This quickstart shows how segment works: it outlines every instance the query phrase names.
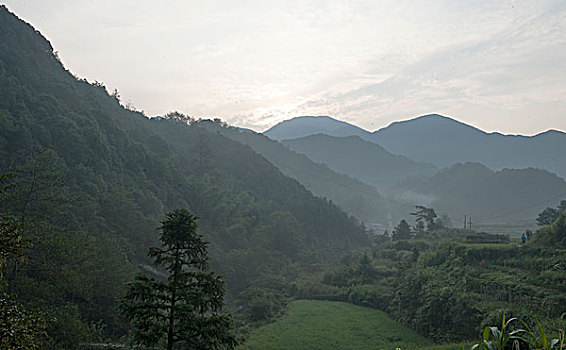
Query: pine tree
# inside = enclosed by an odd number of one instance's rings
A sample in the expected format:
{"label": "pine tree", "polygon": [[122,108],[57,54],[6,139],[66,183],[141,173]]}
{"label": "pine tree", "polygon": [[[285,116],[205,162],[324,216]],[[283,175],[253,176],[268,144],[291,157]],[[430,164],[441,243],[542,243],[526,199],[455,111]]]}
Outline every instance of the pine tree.
{"label": "pine tree", "polygon": [[220,313],[223,305],[224,291],[223,281],[208,269],[207,243],[197,231],[197,217],[185,209],[179,209],[165,215],[160,228],[161,234],[160,240],[162,244],[161,248],[153,247],[149,249],[149,256],[153,258],[155,264],[163,266],[166,272],[166,277],[156,278],[139,275],[129,285],[129,290],[122,304],[122,313],[132,323],[134,341],[140,345],[151,346],[166,344],[166,349],[232,349],[238,344],[231,332],[231,320],[228,315]]}

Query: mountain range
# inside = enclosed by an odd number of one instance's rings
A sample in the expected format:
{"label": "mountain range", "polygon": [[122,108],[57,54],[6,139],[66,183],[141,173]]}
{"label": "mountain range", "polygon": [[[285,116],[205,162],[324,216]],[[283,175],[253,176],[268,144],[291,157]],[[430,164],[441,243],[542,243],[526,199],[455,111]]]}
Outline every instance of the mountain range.
{"label": "mountain range", "polygon": [[566,134],[553,130],[531,137],[488,133],[450,118],[437,115],[427,115],[412,120],[394,123],[387,127],[371,133],[353,125],[327,117],[299,117],[281,123],[266,131],[265,135],[280,139],[282,143],[294,151],[304,154],[314,161],[323,163],[333,170],[372,185],[391,202],[402,203],[406,205],[425,205],[435,207],[440,213],[447,214],[455,220],[467,215],[483,222],[505,222],[517,220],[533,220],[539,212],[548,206],[554,206],[559,198],[566,197],[566,181],[555,174],[566,175],[566,165],[561,154],[566,147]]}
{"label": "mountain range", "polygon": [[405,156],[415,161],[430,163],[441,168],[460,162],[479,162],[494,170],[506,168],[526,168],[530,167],[546,169],[566,179],[566,162],[563,154],[566,147],[566,133],[554,129],[534,136],[506,135],[499,133],[489,133],[451,118],[435,114],[431,114],[405,121],[395,122],[388,126],[374,132],[370,132],[350,124],[325,116],[316,117],[310,116],[294,118],[280,123],[264,132],[268,137],[279,140],[294,139],[320,133],[339,137],[356,136],[377,144],[394,154]]}

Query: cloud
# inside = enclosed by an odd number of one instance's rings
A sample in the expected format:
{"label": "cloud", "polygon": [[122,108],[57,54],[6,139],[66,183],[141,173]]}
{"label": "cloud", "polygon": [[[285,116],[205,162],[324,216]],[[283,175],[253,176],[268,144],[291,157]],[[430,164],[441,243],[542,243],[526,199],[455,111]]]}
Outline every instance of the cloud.
{"label": "cloud", "polygon": [[475,124],[478,120],[477,113],[497,113],[483,128],[495,127],[511,129],[531,114],[533,105],[541,107],[540,115],[548,114],[551,123],[540,123],[539,130],[551,127],[566,129],[566,120],[556,125],[556,108],[545,110],[545,104],[558,104],[566,107],[563,97],[566,93],[566,11],[563,5],[552,3],[538,13],[524,15],[514,19],[510,25],[483,39],[458,44],[437,50],[423,59],[408,65],[392,76],[382,81],[367,84],[340,94],[329,92],[318,98],[311,99],[302,106],[310,115],[325,107],[331,107],[333,115],[357,120],[359,124],[368,127],[377,120],[393,120],[411,117],[430,112],[445,111]]}
{"label": "cloud", "polygon": [[[566,2],[559,0],[528,1],[512,0],[429,1],[421,0],[339,0],[237,1],[192,2],[173,0],[164,5],[148,0],[113,1],[109,0],[86,1],[52,0],[47,6],[43,0],[4,0],[7,6],[39,28],[52,42],[68,68],[79,76],[103,82],[110,88],[118,88],[124,98],[150,114],[160,114],[174,110],[197,116],[219,116],[231,122],[262,130],[283,119],[305,114],[329,114],[374,130],[392,121],[432,112],[440,112],[486,128],[533,133],[542,128],[552,127],[565,129],[562,98],[565,94]],[[539,125],[529,121],[534,112],[538,115]]]}

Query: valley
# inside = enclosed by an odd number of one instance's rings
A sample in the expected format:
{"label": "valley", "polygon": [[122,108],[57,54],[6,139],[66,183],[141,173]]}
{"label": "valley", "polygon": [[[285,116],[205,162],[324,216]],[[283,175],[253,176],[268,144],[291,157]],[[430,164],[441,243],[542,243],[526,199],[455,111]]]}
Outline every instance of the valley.
{"label": "valley", "polygon": [[534,339],[563,337],[566,324],[566,191],[565,132],[552,130],[531,137],[487,132],[437,113],[397,122],[373,132],[327,116],[304,116],[283,121],[262,133],[232,125],[218,118],[194,117],[174,110],[153,118],[126,103],[103,83],[79,78],[66,68],[49,41],[36,29],[0,4],[0,321],[0,348],[49,350],[106,348],[151,349],[218,348],[257,349],[467,349],[483,337],[485,326],[499,326],[507,318],[516,317],[535,330]]}

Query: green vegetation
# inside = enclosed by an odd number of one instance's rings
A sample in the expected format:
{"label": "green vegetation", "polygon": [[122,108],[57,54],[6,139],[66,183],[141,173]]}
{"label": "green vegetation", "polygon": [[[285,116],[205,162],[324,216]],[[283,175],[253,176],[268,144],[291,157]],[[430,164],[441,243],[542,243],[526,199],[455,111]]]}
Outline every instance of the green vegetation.
{"label": "green vegetation", "polygon": [[477,234],[470,230],[445,229],[413,232],[411,237],[397,240],[380,237],[371,253],[343,260],[343,265],[326,273],[322,279],[322,284],[332,287],[327,295],[317,298],[348,301],[357,304],[377,308],[385,311],[398,322],[438,342],[466,341],[476,338],[479,329],[494,323],[500,323],[503,313],[526,320],[532,320],[537,316],[548,329],[562,329],[566,323],[562,318],[566,301],[566,285],[563,280],[566,273],[566,252],[559,243],[564,236],[561,218],[554,223],[532,234],[532,240],[523,246],[518,243],[494,243],[502,238],[496,235]]}
{"label": "green vegetation", "polygon": [[550,225],[556,221],[559,217],[561,213],[566,212],[566,200],[562,200],[559,205],[555,208],[549,207],[545,208],[538,216],[536,221],[538,225],[543,226]]}
{"label": "green vegetation", "polygon": [[530,326],[525,322],[516,318],[506,319],[505,314],[503,316],[500,327],[490,326],[486,326],[484,330],[482,339],[472,346],[471,350],[481,350],[479,349],[492,350],[517,349],[518,350],[539,350],[564,349],[565,345],[565,336],[566,328],[562,329],[558,331],[558,338],[549,338],[540,322],[536,319],[536,330],[532,330]]}
{"label": "green vegetation", "polygon": [[224,292],[223,281],[209,270],[207,244],[197,232],[197,217],[183,208],[166,214],[162,222],[160,239],[163,248],[155,247],[150,248],[149,254],[154,260],[155,265],[163,265],[167,275],[160,278],[138,275],[133,282],[129,282],[129,289],[122,304],[122,312],[134,327],[133,336],[136,344],[150,347],[166,344],[167,350],[172,350],[177,344],[185,348],[208,349],[233,349],[237,343],[231,332],[231,320],[229,316],[220,312],[224,302]]}
{"label": "green vegetation", "polygon": [[[16,221],[14,217],[0,215],[0,348],[8,350],[15,349],[27,350],[38,349],[42,346],[41,338],[45,335],[45,320],[36,312],[25,307],[6,291],[7,287],[5,279],[7,263],[11,260],[22,257],[22,252],[27,243],[23,238],[22,229],[22,225]],[[13,177],[13,174],[0,175],[0,194],[4,194],[8,187],[6,183],[9,178]]]}
{"label": "green vegetation", "polygon": [[291,302],[285,316],[276,322],[260,328],[253,332],[240,349],[368,349],[394,349],[399,346],[405,349],[422,349],[434,343],[410,330],[398,325],[383,312],[378,310],[352,305],[347,303],[307,300]]}

